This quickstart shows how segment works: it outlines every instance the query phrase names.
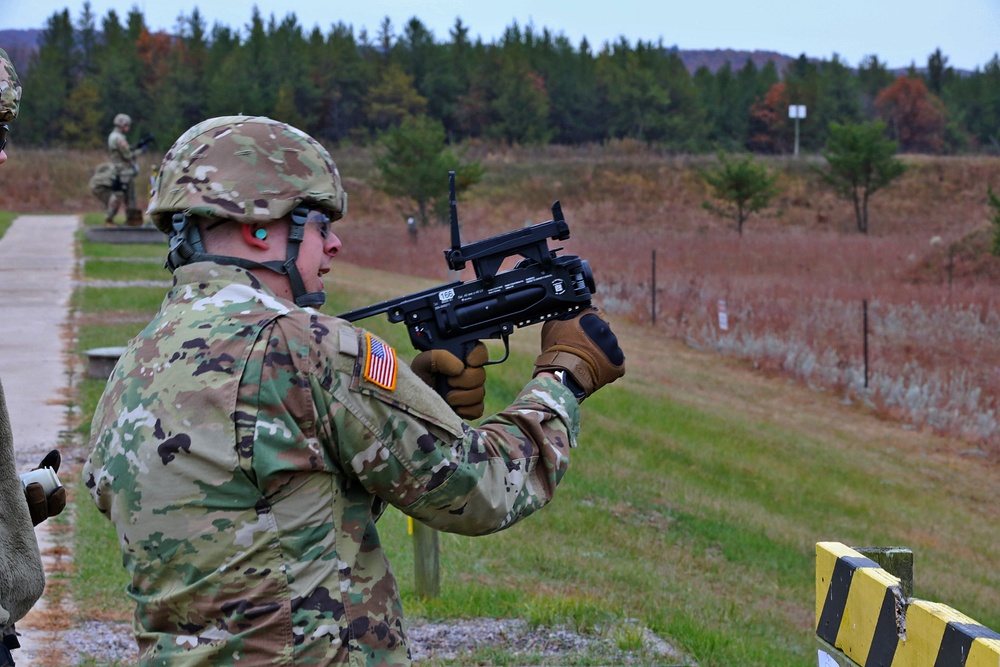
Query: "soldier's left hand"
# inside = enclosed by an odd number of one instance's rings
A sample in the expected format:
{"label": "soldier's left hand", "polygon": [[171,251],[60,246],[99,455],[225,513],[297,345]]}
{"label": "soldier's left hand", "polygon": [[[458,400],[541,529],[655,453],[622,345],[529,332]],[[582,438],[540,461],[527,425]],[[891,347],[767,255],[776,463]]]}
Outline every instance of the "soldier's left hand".
{"label": "soldier's left hand", "polygon": [[[36,481],[25,485],[24,492],[33,526],[37,526],[48,518],[58,515],[66,508],[66,494],[65,487],[60,485],[47,496],[42,485]],[[51,450],[42,460],[39,466],[34,469],[50,468],[56,473],[61,463],[61,456],[57,450]]]}

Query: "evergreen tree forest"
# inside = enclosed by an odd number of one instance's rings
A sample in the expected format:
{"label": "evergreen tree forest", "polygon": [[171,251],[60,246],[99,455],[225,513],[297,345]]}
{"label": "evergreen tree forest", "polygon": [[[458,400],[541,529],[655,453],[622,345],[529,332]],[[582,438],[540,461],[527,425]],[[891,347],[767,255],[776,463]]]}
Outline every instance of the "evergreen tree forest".
{"label": "evergreen tree forest", "polygon": [[1000,152],[1000,61],[996,55],[982,70],[956,72],[938,49],[923,66],[897,77],[873,54],[854,67],[838,58],[815,60],[800,56],[782,71],[772,62],[758,67],[752,60],[689,72],[674,48],[644,41],[573,45],[561,33],[512,24],[494,44],[470,40],[468,27],[458,18],[446,38],[438,39],[416,17],[398,28],[385,18],[374,36],[341,23],[306,30],[294,14],[265,18],[254,8],[250,22],[240,28],[207,23],[197,10],[180,17],[173,33],[149,30],[138,7],[122,18],[113,10],[98,18],[86,2],[78,17],[63,9],[48,18],[37,50],[21,76],[25,91],[16,139],[26,146],[84,148],[103,147],[115,113],[130,114],[136,136],[152,134],[161,150],[197,121],[224,114],[265,115],[298,126],[328,145],[370,143],[408,117],[425,116],[442,124],[447,142],[480,141],[507,144],[588,144],[630,139],[677,154],[748,150],[760,154],[791,154],[795,129],[788,117],[788,104],[806,104],[809,116],[801,124],[801,150],[816,153],[826,145],[830,125],[882,121],[901,151],[939,154]]}

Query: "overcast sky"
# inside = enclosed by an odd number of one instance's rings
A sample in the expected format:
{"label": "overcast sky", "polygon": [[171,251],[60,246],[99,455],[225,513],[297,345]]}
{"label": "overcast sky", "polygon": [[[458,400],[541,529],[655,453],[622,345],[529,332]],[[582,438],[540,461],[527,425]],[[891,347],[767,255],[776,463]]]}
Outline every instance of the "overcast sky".
{"label": "overcast sky", "polygon": [[[217,22],[239,30],[248,23],[254,3],[266,19],[273,15],[279,20],[292,12],[307,30],[318,24],[325,33],[333,23],[342,22],[375,35],[384,17],[389,17],[398,36],[407,20],[417,16],[440,43],[449,39],[449,31],[459,16],[473,37],[493,42],[514,22],[565,35],[577,47],[584,35],[595,49],[622,36],[632,44],[639,40],[658,42],[683,49],[753,49],[828,59],[836,53],[851,67],[872,53],[891,68],[926,64],[928,56],[939,47],[951,66],[964,69],[983,68],[1000,49],[1000,0],[617,0],[598,2],[583,0],[366,0],[347,2],[332,0],[227,0],[92,0],[91,5],[99,20],[114,8],[123,20],[133,5],[142,11],[151,29],[172,30],[180,13],[188,15],[197,6],[209,25]],[[0,0],[0,28],[42,28],[51,14],[68,8],[74,22],[81,14],[84,2],[68,3],[57,0]]]}

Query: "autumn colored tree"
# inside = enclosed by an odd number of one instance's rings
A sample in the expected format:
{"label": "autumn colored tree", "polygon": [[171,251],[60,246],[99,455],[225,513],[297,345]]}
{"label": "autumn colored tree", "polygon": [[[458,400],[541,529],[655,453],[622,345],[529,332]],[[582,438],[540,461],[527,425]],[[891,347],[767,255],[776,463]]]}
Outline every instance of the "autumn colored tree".
{"label": "autumn colored tree", "polygon": [[721,217],[735,220],[738,233],[741,237],[744,224],[750,215],[766,209],[779,190],[776,184],[777,175],[770,172],[766,166],[757,162],[750,156],[739,157],[730,159],[721,151],[718,155],[719,165],[702,172],[702,176],[709,185],[717,202],[703,202],[703,207]]}
{"label": "autumn colored tree", "polygon": [[773,84],[763,96],[755,101],[750,110],[750,121],[751,129],[747,147],[754,152],[767,153],[780,153],[787,152],[789,141],[789,127],[787,119],[787,111],[790,101],[786,82],[778,82]]}
{"label": "autumn colored tree", "polygon": [[852,202],[859,231],[866,234],[868,230],[868,201],[875,192],[887,186],[905,172],[905,166],[895,156],[897,143],[885,137],[886,126],[881,120],[870,123],[848,124],[831,123],[829,129],[830,136],[823,154],[827,161],[827,170],[821,174],[825,181],[831,185],[839,196]]}
{"label": "autumn colored tree", "polygon": [[944,134],[946,123],[946,111],[941,99],[929,92],[923,80],[918,77],[900,76],[876,97],[875,106],[877,114],[886,124],[891,134],[895,138],[903,152],[917,152],[940,153],[944,146]]}

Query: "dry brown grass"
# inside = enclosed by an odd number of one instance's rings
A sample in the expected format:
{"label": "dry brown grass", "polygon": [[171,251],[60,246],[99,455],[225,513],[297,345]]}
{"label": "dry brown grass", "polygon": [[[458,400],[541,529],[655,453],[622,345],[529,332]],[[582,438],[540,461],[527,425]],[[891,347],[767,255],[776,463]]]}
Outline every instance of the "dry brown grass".
{"label": "dry brown grass", "polygon": [[[712,158],[665,156],[631,141],[603,147],[498,149],[484,144],[466,147],[468,158],[483,161],[488,175],[458,206],[465,240],[475,240],[552,217],[548,207],[559,198],[573,234],[564,249],[589,259],[598,282],[598,304],[616,316],[651,323],[652,259],[656,251],[656,332],[753,362],[759,369],[787,375],[850,400],[866,402],[881,415],[959,437],[997,456],[1000,452],[1000,316],[994,294],[1000,274],[1000,261],[987,253],[992,237],[986,187],[1000,188],[1000,159],[906,156],[909,170],[897,183],[875,195],[870,204],[870,235],[857,233],[850,204],[834,197],[814,171],[823,161],[816,157],[768,159],[767,164],[780,172],[781,195],[768,215],[751,217],[740,239],[729,222],[711,216],[701,205],[710,193],[698,173]],[[388,199],[372,187],[371,155],[362,149],[333,150],[351,197],[351,214],[337,228],[345,244],[341,260],[444,282],[448,277],[441,251],[450,244],[447,227],[422,228],[415,244],[406,237],[404,204]],[[86,192],[86,181],[102,154],[19,151],[3,172],[0,208],[25,212],[98,210],[100,204]],[[869,306],[868,388],[864,384],[862,301]],[[725,300],[730,330],[718,330],[718,301]],[[144,157],[145,176],[156,157]]]}

